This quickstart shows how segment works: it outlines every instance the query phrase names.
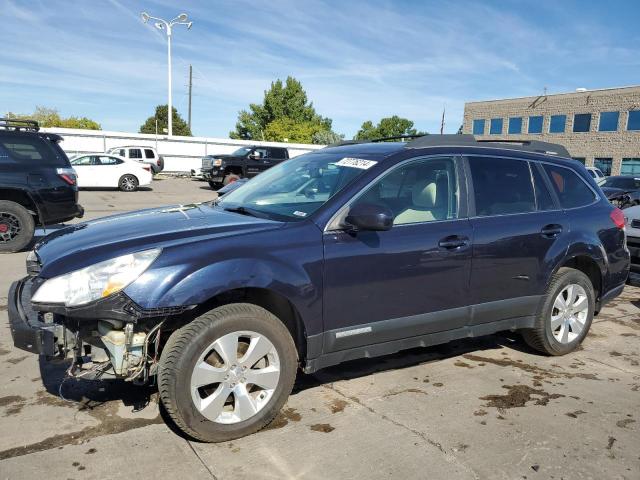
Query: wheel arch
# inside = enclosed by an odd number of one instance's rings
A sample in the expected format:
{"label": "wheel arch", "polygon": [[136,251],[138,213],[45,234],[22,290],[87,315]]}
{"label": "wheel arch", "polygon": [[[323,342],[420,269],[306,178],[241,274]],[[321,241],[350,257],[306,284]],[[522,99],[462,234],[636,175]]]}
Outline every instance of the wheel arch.
{"label": "wheel arch", "polygon": [[26,208],[33,217],[36,224],[40,223],[41,215],[38,205],[31,194],[24,190],[17,188],[10,188],[2,187],[0,190],[0,200],[12,201]]}
{"label": "wheel arch", "polygon": [[307,353],[307,334],[306,327],[296,306],[283,294],[272,289],[260,287],[244,287],[226,290],[218,293],[197,306],[186,315],[181,316],[173,322],[178,328],[188,323],[199,316],[220,306],[236,303],[247,303],[261,307],[273,314],[287,327],[295,343],[299,359],[305,361]]}
{"label": "wheel arch", "polygon": [[596,308],[595,314],[599,313],[605,277],[605,272],[606,264],[602,257],[598,258],[583,252],[581,253],[576,253],[563,259],[556,267],[553,272],[554,275],[561,268],[565,267],[575,269],[585,274],[590,280],[593,286],[595,294]]}

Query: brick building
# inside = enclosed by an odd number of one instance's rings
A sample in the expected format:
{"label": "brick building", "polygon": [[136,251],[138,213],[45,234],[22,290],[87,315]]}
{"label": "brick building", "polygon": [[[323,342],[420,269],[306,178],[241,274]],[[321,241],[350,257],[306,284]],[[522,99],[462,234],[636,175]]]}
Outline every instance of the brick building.
{"label": "brick building", "polygon": [[536,139],[564,145],[573,157],[589,166],[596,165],[606,174],[640,174],[640,86],[592,90],[579,89],[575,92],[465,103],[463,133],[472,133],[481,139]]}

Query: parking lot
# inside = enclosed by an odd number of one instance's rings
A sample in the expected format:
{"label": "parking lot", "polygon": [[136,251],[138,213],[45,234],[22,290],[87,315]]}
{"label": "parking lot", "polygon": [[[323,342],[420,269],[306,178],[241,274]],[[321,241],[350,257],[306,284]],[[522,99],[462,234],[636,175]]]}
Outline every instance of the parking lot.
{"label": "parking lot", "polygon": [[[0,432],[0,478],[31,478],[44,473],[51,478],[134,478],[138,477],[225,478],[502,478],[507,479],[640,478],[640,290],[629,287],[595,319],[590,332],[579,351],[564,357],[544,357],[532,351],[513,333],[467,339],[432,348],[415,349],[380,358],[353,361],[309,375],[299,375],[294,391],[283,411],[265,431],[229,443],[205,444],[186,440],[162,415],[155,388],[140,388],[121,382],[62,381],[67,364],[40,364],[37,357],[13,348],[7,321],[6,296],[10,283],[25,275],[25,253],[0,256]],[[204,182],[165,177],[153,182],[152,188],[133,193],[110,191],[82,191],[79,197],[89,219],[129,210],[213,199],[215,195]]]}

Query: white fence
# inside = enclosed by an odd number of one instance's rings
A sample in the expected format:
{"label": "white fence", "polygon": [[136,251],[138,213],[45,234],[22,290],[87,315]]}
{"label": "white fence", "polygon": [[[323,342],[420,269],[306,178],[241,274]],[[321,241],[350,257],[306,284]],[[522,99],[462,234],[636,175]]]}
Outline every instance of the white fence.
{"label": "white fence", "polygon": [[231,153],[238,148],[249,145],[275,146],[288,148],[291,157],[324,147],[320,145],[315,145],[269,142],[259,142],[218,138],[174,136],[170,137],[157,135],[94,130],[86,130],[55,128],[43,128],[42,131],[55,133],[60,135],[65,139],[60,145],[68,155],[98,152],[105,152],[112,148],[124,146],[148,146],[155,147],[158,152],[165,160],[165,172],[187,172],[201,166],[201,158],[206,155]]}

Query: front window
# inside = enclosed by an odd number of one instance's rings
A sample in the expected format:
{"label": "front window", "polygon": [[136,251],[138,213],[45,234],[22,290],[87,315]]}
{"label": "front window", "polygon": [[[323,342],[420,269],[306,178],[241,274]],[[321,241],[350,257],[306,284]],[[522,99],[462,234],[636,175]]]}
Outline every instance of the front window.
{"label": "front window", "polygon": [[307,218],[347,185],[377,163],[373,157],[358,155],[358,158],[351,158],[339,153],[309,153],[280,164],[262,173],[240,188],[225,195],[219,204],[224,209],[254,216],[283,221],[297,221]]}
{"label": "front window", "polygon": [[83,156],[75,158],[70,163],[74,166],[85,166],[92,165],[92,157],[90,156]]}
{"label": "front window", "polygon": [[450,158],[428,158],[411,162],[396,169],[386,175],[372,186],[357,200],[355,204],[372,204],[384,206],[393,212],[395,225],[430,222],[434,221],[454,219],[458,217],[458,185],[454,160]]}
{"label": "front window", "polygon": [[252,148],[247,147],[243,147],[238,149],[231,154],[233,156],[243,157],[249,154],[252,150]]}

